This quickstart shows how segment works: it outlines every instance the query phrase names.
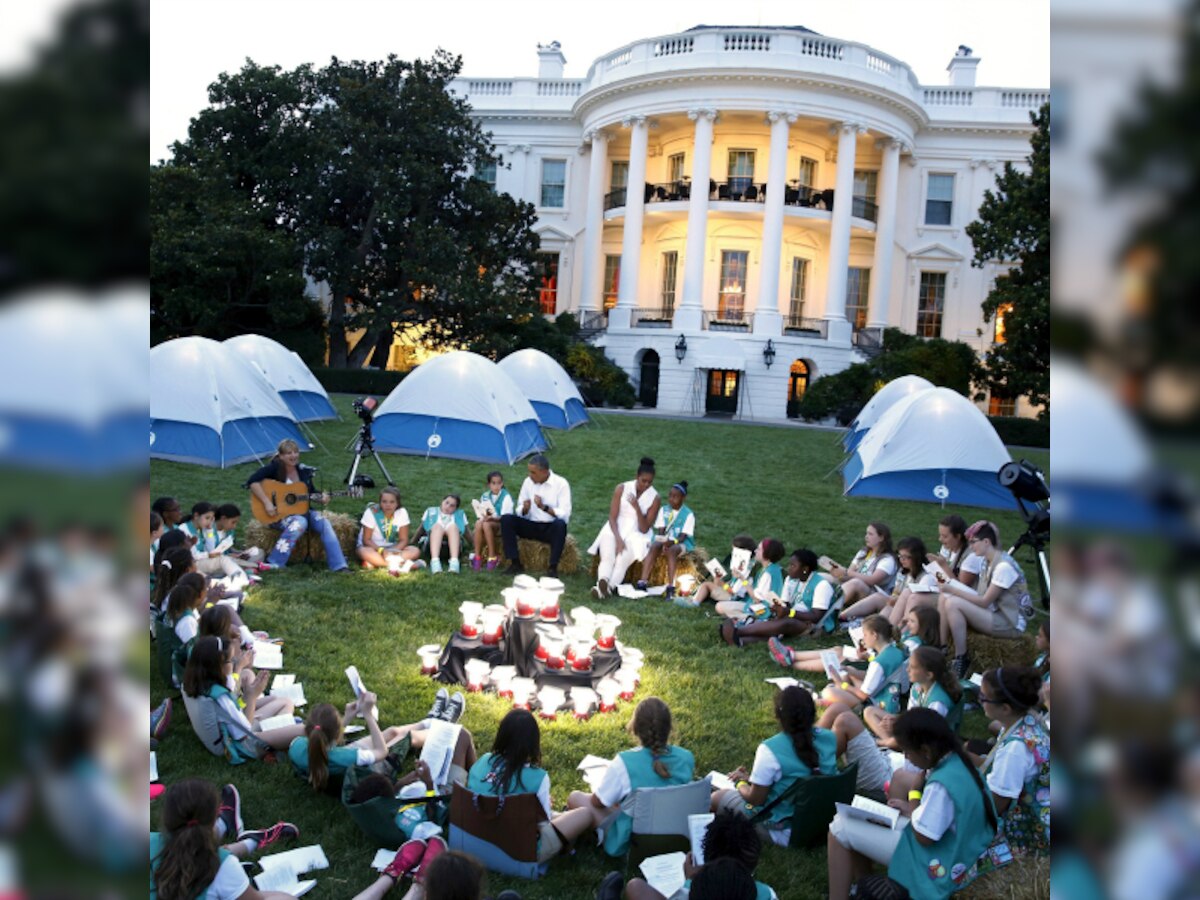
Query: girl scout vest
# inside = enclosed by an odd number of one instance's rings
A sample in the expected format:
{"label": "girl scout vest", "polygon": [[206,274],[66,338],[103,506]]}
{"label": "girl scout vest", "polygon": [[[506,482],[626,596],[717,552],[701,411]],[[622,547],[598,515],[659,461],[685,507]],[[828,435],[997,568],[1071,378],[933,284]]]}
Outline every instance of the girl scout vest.
{"label": "girl scout vest", "polygon": [[[356,764],[357,758],[357,751],[354,747],[340,746],[329,747],[327,763],[328,776],[335,776],[342,775]],[[287,754],[295,772],[301,776],[307,778],[309,773],[308,758],[309,739],[305,736],[300,736],[293,739],[288,748]]]}
{"label": "girl scout vest", "polygon": [[1021,741],[1033,756],[1037,767],[1034,776],[1024,784],[1021,794],[1009,807],[1003,820],[1003,834],[1015,855],[1046,854],[1050,853],[1050,738],[1041,722],[1033,714],[1028,714],[999,740],[999,746]]}
{"label": "girl scout vest", "polygon": [[903,651],[893,643],[877,655],[873,661],[879,665],[883,671],[884,677],[883,683],[870,698],[870,702],[891,714],[898,714],[900,710],[900,683],[905,659]]}
{"label": "girl scout vest", "polygon": [[[751,584],[757,586],[763,575],[767,575],[769,579],[769,590],[773,592],[778,596],[782,594],[784,581],[781,566],[777,563],[769,563],[759,575],[755,576]],[[770,618],[770,605],[763,601],[756,600],[748,594],[745,601],[745,613],[751,616],[750,605],[756,602],[764,603],[766,609],[754,616],[758,620]]]}
{"label": "girl scout vest", "polygon": [[197,538],[196,550],[203,551],[210,551],[215,548],[217,541],[215,529],[211,529],[207,531],[196,527],[194,523],[181,523],[180,529],[190,536]]}
{"label": "girl scout vest", "polygon": [[950,752],[927,777],[927,783],[939,783],[954,801],[954,826],[947,829],[941,839],[930,845],[921,845],[911,824],[903,831],[888,867],[889,877],[905,886],[914,900],[941,900],[966,884],[976,861],[988,846],[995,834],[989,826],[984,804],[991,804],[990,795],[985,797],[968,768],[956,754]]}
{"label": "girl scout vest", "polygon": [[683,529],[689,517],[693,515],[691,510],[686,504],[682,504],[678,510],[672,510],[668,513],[664,509],[664,537],[683,545],[686,552],[694,549],[694,536],[683,534]]}
{"label": "girl scout vest", "polygon": [[[665,753],[656,758],[667,767],[669,777],[665,780],[654,771],[655,756],[645,747],[621,752],[619,756],[626,768],[632,790],[643,788],[655,788],[688,783],[692,780],[694,772],[694,757],[691,752],[677,746],[669,745]],[[611,856],[621,856],[627,851],[633,824],[632,817],[622,811],[605,828],[604,849]]]}
{"label": "girl scout vest", "polygon": [[[160,860],[160,856],[167,843],[161,834],[156,832],[150,832],[150,883],[149,896],[150,900],[157,900],[154,874],[158,867]],[[224,863],[225,859],[231,855],[226,849],[218,849],[219,865]],[[204,888],[194,900],[206,900],[210,884]]]}
{"label": "girl scout vest", "polygon": [[1018,563],[1008,554],[1000,553],[992,563],[985,563],[979,579],[981,586],[979,593],[984,593],[990,587],[993,574],[997,566],[1002,562],[1008,563],[1019,576],[1010,587],[1003,590],[996,602],[996,612],[1011,629],[1024,630],[1026,623],[1033,613],[1032,602],[1025,577]]}
{"label": "girl scout vest", "polygon": [[480,498],[480,503],[489,502],[494,506],[496,517],[500,517],[507,498],[511,503],[511,496],[506,488],[502,488],[498,495],[494,495],[489,491],[485,491]]}
{"label": "girl scout vest", "polygon": [[543,769],[533,766],[526,766],[505,786],[499,785],[492,769],[493,754],[489,752],[479,758],[468,774],[467,789],[476,793],[492,796],[501,796],[512,794],[537,793],[548,774]]}
{"label": "girl scout vest", "polygon": [[[790,788],[797,780],[810,777],[816,773],[796,755],[791,735],[781,732],[763,742],[779,762],[781,769],[781,778],[771,786],[763,806],[769,804]],[[833,732],[822,728],[813,728],[813,745],[817,752],[819,774],[836,774],[837,737]],[[794,805],[791,800],[785,799],[776,804],[769,813],[771,824],[779,823],[779,827],[789,827],[794,811]]]}
{"label": "girl scout vest", "polygon": [[372,513],[377,529],[383,538],[385,545],[390,546],[396,544],[399,539],[399,528],[394,521],[394,517],[386,518],[377,504],[371,503],[367,507]]}
{"label": "girl scout vest", "polygon": [[[857,555],[848,568],[851,573],[858,576],[866,576],[872,574],[879,563],[887,554],[883,556],[875,554],[870,554],[860,551],[861,556]],[[890,593],[892,585],[896,576],[893,574],[881,584],[876,585],[877,589]]]}
{"label": "girl scout vest", "polygon": [[934,682],[927,692],[922,692],[918,686],[914,685],[910,693],[909,708],[928,708],[932,703],[939,702],[944,704],[948,712],[955,706],[954,702],[941,684]]}

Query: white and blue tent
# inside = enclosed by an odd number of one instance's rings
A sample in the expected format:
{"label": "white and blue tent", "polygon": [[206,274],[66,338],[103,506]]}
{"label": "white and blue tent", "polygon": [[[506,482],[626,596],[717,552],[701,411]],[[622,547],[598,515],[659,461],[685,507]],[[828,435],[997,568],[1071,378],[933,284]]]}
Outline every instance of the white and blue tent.
{"label": "white and blue tent", "polygon": [[498,365],[515,383],[529,401],[543,427],[565,431],[589,422],[583,399],[567,372],[549,355],[539,350],[530,348],[517,351],[502,359]]}
{"label": "white and blue tent", "polygon": [[935,387],[908,395],[892,405],[874,424],[843,468],[845,496],[868,496],[1006,509],[1018,508],[1012,493],[998,483],[997,472],[1012,459],[987,417],[964,396],[948,388]]}
{"label": "white and blue tent", "polygon": [[150,457],[223,468],[272,455],[279,441],[289,437],[305,448],[308,444],[288,406],[253,363],[218,342],[200,337],[185,337],[163,343],[150,350]]}
{"label": "white and blue tent", "polygon": [[914,393],[932,388],[933,384],[923,377],[915,375],[904,375],[887,383],[867,402],[850,425],[849,429],[843,438],[843,446],[847,453],[854,451],[870,429],[890,407],[900,400]]}
{"label": "white and blue tent", "polygon": [[235,352],[243,356],[258,368],[281,396],[297,420],[301,422],[334,419],[338,416],[324,388],[298,355],[272,339],[256,334],[245,334],[227,339],[224,344]]}
{"label": "white and blue tent", "polygon": [[380,405],[375,415],[374,436],[378,451],[458,459],[509,465],[522,457],[546,449],[536,413],[520,389],[498,365],[474,353],[456,351],[430,359],[412,371]]}

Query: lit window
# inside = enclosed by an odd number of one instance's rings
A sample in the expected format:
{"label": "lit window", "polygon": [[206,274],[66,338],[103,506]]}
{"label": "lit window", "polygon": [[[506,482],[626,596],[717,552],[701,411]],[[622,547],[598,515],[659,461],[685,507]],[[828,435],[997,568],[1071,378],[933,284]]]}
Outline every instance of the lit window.
{"label": "lit window", "polygon": [[816,168],[817,164],[815,160],[807,157],[801,157],[800,162],[798,183],[802,187],[815,187],[816,179]]}
{"label": "lit window", "polygon": [[546,315],[554,315],[557,311],[557,284],[559,261],[559,253],[540,253],[541,271],[539,294],[539,305],[542,313]]}
{"label": "lit window", "polygon": [[1006,317],[1012,310],[1012,304],[1005,304],[997,308],[995,316],[995,327],[993,341],[997,344],[1005,343],[1006,339],[1005,332],[1005,321]]}
{"label": "lit window", "polygon": [[620,270],[620,255],[610,255],[605,256],[605,267],[603,288],[604,292],[604,308],[607,310],[615,307],[618,297]]}
{"label": "lit window", "polygon": [[668,181],[674,183],[681,181],[684,175],[685,153],[672,154],[668,159]]}
{"label": "lit window", "polygon": [[542,161],[542,172],[540,206],[550,208],[562,208],[565,204],[565,190],[566,160],[559,160],[547,159]]}
{"label": "lit window", "polygon": [[1015,415],[1015,398],[1008,398],[993,392],[989,396],[988,415],[993,416],[1010,417]]}
{"label": "lit window", "polygon": [[925,225],[950,225],[952,218],[952,210],[954,186],[954,174],[929,174],[925,217]]}
{"label": "lit window", "polygon": [[936,338],[941,337],[945,296],[946,272],[921,272],[916,332],[918,336]]}
{"label": "lit window", "polygon": [[748,258],[748,251],[721,251],[720,290],[718,301],[718,318],[723,320],[743,322]]}
{"label": "lit window", "polygon": [[850,267],[847,275],[846,316],[853,329],[858,330],[865,327],[867,319],[871,269]]}
{"label": "lit window", "polygon": [[661,304],[664,311],[669,312],[673,311],[675,302],[678,256],[678,251],[663,252],[663,276],[662,283]]}
{"label": "lit window", "polygon": [[730,150],[728,157],[728,189],[732,198],[739,199],[752,184],[754,175],[755,154],[754,150]]}

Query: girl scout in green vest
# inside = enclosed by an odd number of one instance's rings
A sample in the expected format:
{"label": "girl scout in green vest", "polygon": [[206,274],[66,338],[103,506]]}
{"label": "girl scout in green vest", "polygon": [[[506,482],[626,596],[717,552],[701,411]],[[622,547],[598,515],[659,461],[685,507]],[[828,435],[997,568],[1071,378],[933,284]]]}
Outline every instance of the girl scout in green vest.
{"label": "girl scout in green vest", "polygon": [[486,545],[487,550],[486,571],[493,571],[498,563],[497,544],[500,534],[500,517],[513,514],[514,510],[513,499],[505,487],[502,472],[492,471],[487,474],[487,490],[478,498],[481,504],[490,504],[495,513],[478,517],[474,531],[474,540],[475,552],[472,556],[472,568],[478,572],[483,566],[482,554]]}
{"label": "girl scout in green vest", "polygon": [[879,707],[884,711],[894,715],[900,712],[899,700],[906,674],[904,667],[905,657],[903,652],[893,641],[894,634],[890,622],[881,615],[867,617],[863,624],[864,633],[863,642],[870,652],[868,669],[861,674],[855,669],[843,669],[841,684],[829,683],[822,694],[830,704],[842,704],[847,710],[862,704]]}
{"label": "girl scout in green vest", "polygon": [[[741,766],[728,775],[735,783],[735,788],[714,791],[711,806],[714,812],[727,811],[751,817],[776,800],[799,779],[818,774],[831,775],[837,772],[837,739],[832,731],[815,727],[816,710],[812,695],[801,687],[791,686],[775,694],[774,711],[781,731],[759,744],[750,773]],[[790,800],[783,800],[772,805],[767,828],[775,845],[787,846],[790,839],[790,827],[794,806]]]}
{"label": "girl scout in green vest", "polygon": [[783,544],[775,538],[767,537],[757,545],[754,558],[761,568],[745,598],[731,599],[718,602],[716,608],[718,613],[728,618],[741,619],[750,616],[762,620],[771,616],[771,595],[780,596],[783,590],[784,578],[780,562],[786,554]]}
{"label": "girl scout in green vest", "polygon": [[427,508],[423,514],[420,532],[428,536],[428,544],[430,555],[430,572],[434,574],[442,573],[441,548],[443,538],[447,542],[449,553],[448,571],[457,574],[460,570],[460,559],[461,541],[470,536],[465,514],[460,508],[461,498],[456,494],[448,494],[442,500],[439,506]]}
{"label": "girl scout in green vest", "polygon": [[694,771],[694,757],[690,751],[669,743],[672,726],[672,717],[668,705],[658,697],[647,697],[638,704],[628,727],[641,746],[618,754],[606,772],[595,793],[573,792],[568,801],[568,808],[588,810],[593,816],[595,827],[604,827],[604,849],[610,856],[623,856],[627,851],[632,830],[632,818],[619,809],[620,803],[635,790],[642,788],[655,788],[692,782]]}
{"label": "girl scout in green vest", "polygon": [[[299,837],[299,830],[290,823],[280,822],[270,828],[250,831],[242,830],[238,794],[231,784],[219,795],[214,785],[200,778],[186,778],[168,787],[163,796],[160,821],[163,831],[150,833],[150,900],[180,898],[203,900],[288,900],[292,895],[272,891],[262,892],[253,886],[241,865],[241,859],[282,839]],[[231,840],[224,845],[217,844],[223,837]],[[220,805],[225,797],[232,801],[226,805]]]}
{"label": "girl scout in green vest", "polygon": [[[787,561],[787,573],[779,603],[772,604],[770,618],[745,624],[723,623],[722,636],[727,643],[738,646],[775,639],[806,634],[823,618],[834,600],[834,590],[831,581],[817,571],[819,558],[812,550],[801,548],[794,551]],[[833,616],[826,618],[826,630],[831,631],[834,625]],[[811,657],[817,662],[814,671],[822,671],[818,653]],[[803,659],[803,654],[794,654],[789,666],[798,658]],[[793,652],[785,647],[788,654]]]}
{"label": "girl scout in green vest", "polygon": [[688,482],[684,480],[672,485],[668,493],[666,507],[660,507],[655,524],[656,537],[651,543],[646,556],[642,563],[642,578],[634,585],[640,590],[645,590],[649,583],[649,579],[659,555],[663,554],[667,561],[667,573],[665,599],[674,598],[676,570],[679,558],[694,549],[695,519],[694,513],[685,503],[688,490]]}
{"label": "girl scout in green vest", "polygon": [[548,861],[593,826],[591,811],[574,809],[552,818],[549,775],[541,766],[540,733],[537,721],[528,710],[512,710],[501,720],[491,751],[480,757],[469,769],[466,788],[474,793],[495,796],[536,794],[548,817],[539,824],[538,862]]}
{"label": "girl scout in green vest", "polygon": [[910,792],[908,800],[889,800],[889,805],[903,813],[897,828],[851,818],[839,812],[831,823],[827,846],[830,900],[846,900],[852,884],[870,872],[872,862],[886,865],[888,876],[906,888],[913,900],[941,900],[969,883],[972,867],[996,834],[997,820],[990,793],[944,717],[930,709],[911,709],[895,720],[894,736],[909,762],[923,770],[921,779]]}
{"label": "girl scout in green vest", "polygon": [[[961,686],[951,672],[944,654],[934,646],[919,646],[910,655],[907,662],[907,671],[911,686],[908,708],[929,708],[947,717],[962,696]],[[892,749],[897,749],[891,734],[896,716],[885,712],[881,708],[872,706],[865,709],[863,719],[868,728]]]}

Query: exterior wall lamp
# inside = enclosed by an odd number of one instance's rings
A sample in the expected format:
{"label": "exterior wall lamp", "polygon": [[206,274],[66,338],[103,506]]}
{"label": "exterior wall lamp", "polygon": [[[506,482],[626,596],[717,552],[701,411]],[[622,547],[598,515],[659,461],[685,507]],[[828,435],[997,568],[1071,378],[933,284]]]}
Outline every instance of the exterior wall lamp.
{"label": "exterior wall lamp", "polygon": [[763,350],[763,359],[766,366],[769,369],[772,365],[775,359],[776,353],[772,340],[769,339],[766,344]]}
{"label": "exterior wall lamp", "polygon": [[681,364],[686,355],[688,347],[685,336],[682,333],[674,346],[676,359]]}

